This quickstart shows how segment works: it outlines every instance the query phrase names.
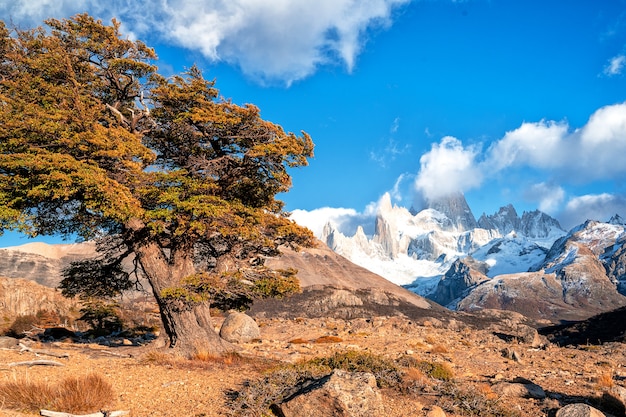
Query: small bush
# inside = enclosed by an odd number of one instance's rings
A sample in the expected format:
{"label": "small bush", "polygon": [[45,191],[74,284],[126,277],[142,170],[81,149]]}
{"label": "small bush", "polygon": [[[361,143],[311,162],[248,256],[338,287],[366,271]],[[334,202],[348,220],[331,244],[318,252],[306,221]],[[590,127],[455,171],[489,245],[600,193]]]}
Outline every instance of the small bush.
{"label": "small bush", "polygon": [[519,417],[520,413],[516,410],[509,409],[496,398],[490,395],[485,395],[481,389],[471,390],[464,390],[453,384],[449,383],[445,383],[441,388],[442,399],[439,405],[447,412],[455,415],[489,417]]}
{"label": "small bush", "polygon": [[443,345],[439,344],[436,345],[431,348],[430,352],[433,353],[438,353],[442,354],[445,353],[449,353],[449,351],[447,347]]}
{"label": "small bush", "polygon": [[71,413],[80,413],[97,411],[112,403],[114,396],[112,386],[101,377],[95,374],[81,377],[69,377],[55,384],[49,382],[39,381],[18,380],[0,383],[0,402],[5,408],[30,412],[37,412],[41,409],[46,409]]}
{"label": "small bush", "polygon": [[192,361],[196,361],[210,363],[222,364],[227,365],[231,365],[242,362],[243,360],[242,356],[235,352],[229,352],[225,354],[221,355],[216,355],[212,354],[207,351],[200,351],[195,353],[192,357]]}
{"label": "small bush", "polygon": [[17,317],[9,327],[6,335],[17,338],[23,338],[30,332],[38,326],[38,318],[34,315],[22,315]]}
{"label": "small bush", "polygon": [[610,388],[614,386],[615,385],[613,377],[613,372],[611,371],[607,371],[609,372],[604,372],[600,374],[597,378],[597,386],[602,389],[605,388]]}
{"label": "small bush", "polygon": [[394,387],[399,385],[402,379],[400,370],[394,361],[372,353],[353,351],[337,352],[333,356],[314,359],[311,362],[316,365],[325,366],[331,369],[340,369],[352,372],[367,372],[371,373],[375,376],[378,387]]}
{"label": "small bush", "polygon": [[87,301],[83,308],[80,311],[82,315],[79,320],[88,323],[91,327],[91,333],[96,336],[106,336],[117,332],[121,332],[123,325],[120,315],[120,306],[116,303],[108,303],[101,300],[94,300]]}
{"label": "small bush", "polygon": [[451,381],[454,377],[454,373],[450,366],[445,363],[432,362],[426,361],[422,361],[417,364],[418,369],[422,370],[425,374],[434,379],[445,381]]}
{"label": "small bush", "polygon": [[238,391],[233,390],[226,393],[228,405],[234,416],[259,416],[274,415],[269,413],[270,407],[281,402],[286,398],[295,393],[300,388],[330,373],[329,368],[312,364],[308,362],[299,364],[283,366],[268,371],[262,379],[254,381],[246,381]]}

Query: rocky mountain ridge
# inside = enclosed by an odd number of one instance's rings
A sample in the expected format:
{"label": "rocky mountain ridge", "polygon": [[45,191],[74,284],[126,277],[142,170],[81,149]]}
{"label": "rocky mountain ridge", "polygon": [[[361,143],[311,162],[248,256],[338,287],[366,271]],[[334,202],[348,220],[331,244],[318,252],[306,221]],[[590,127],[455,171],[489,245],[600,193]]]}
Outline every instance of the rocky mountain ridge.
{"label": "rocky mountain ridge", "polygon": [[377,215],[374,236],[366,236],[361,226],[354,236],[346,236],[330,223],[324,228],[322,239],[336,252],[400,285],[452,309],[471,311],[487,308],[515,310],[534,319],[554,321],[582,319],[626,305],[626,271],[626,234],[623,220],[617,214],[608,222],[589,221],[566,233],[557,220],[537,210],[519,215],[511,204],[490,215],[483,214],[476,222],[462,194],[454,195],[431,204],[424,210],[416,212],[392,205],[389,195],[383,198]]}

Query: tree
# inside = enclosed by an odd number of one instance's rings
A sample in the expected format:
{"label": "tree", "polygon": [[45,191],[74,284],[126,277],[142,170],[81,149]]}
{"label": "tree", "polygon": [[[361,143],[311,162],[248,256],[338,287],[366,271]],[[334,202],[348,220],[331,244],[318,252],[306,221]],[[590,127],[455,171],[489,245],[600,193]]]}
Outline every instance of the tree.
{"label": "tree", "polygon": [[296,248],[313,245],[313,234],[288,219],[277,196],[292,187],[288,168],[304,166],[313,154],[313,143],[307,134],[286,133],[280,126],[262,119],[258,108],[251,104],[241,106],[220,97],[213,81],[207,81],[195,65],[185,73],[166,78],[157,72],[155,52],[141,42],[122,39],[117,20],[108,26],[84,14],[63,20],[47,19],[48,29],[16,30],[0,22],[0,230],[18,230],[31,236],[53,235],[97,241],[98,256],[74,264],[65,271],[62,286],[65,295],[114,296],[137,285],[140,275],[146,278],[157,301],[169,346],[189,355],[198,348],[219,354],[232,348],[213,331],[209,313],[210,305],[240,308],[260,296],[280,296],[298,290],[295,270],[273,271],[264,266],[265,257],[279,255],[281,244]]}

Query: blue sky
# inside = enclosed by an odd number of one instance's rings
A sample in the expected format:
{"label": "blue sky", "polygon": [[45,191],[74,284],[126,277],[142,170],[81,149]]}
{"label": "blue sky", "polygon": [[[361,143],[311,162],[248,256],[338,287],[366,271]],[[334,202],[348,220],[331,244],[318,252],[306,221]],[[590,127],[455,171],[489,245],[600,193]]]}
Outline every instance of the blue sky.
{"label": "blue sky", "polygon": [[[511,202],[519,212],[540,209],[559,219],[567,229],[589,218],[606,220],[615,213],[626,216],[626,1],[444,0],[228,0],[95,1],[0,0],[0,15],[23,28],[37,26],[47,17],[63,18],[85,11],[106,21],[116,16],[128,36],[140,39],[156,49],[161,73],[175,73],[197,63],[207,78],[215,78],[222,94],[238,103],[255,103],[264,117],[293,132],[307,131],[316,143],[315,156],[308,167],[293,171],[293,191],[281,196],[287,208],[314,225],[329,217],[360,218],[372,215],[382,194],[389,192],[395,203],[408,207],[449,192],[463,191],[476,217],[494,212]],[[11,235],[0,239],[0,247],[15,243]]]}

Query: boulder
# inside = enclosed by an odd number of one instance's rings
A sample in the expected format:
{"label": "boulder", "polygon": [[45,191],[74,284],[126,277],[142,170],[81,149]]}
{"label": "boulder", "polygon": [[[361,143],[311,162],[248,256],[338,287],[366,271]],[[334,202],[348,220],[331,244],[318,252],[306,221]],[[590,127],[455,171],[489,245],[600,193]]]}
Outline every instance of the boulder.
{"label": "boulder", "polygon": [[15,338],[7,336],[0,336],[0,348],[14,348],[18,346],[19,342],[19,340]]}
{"label": "boulder", "polygon": [[320,416],[335,417],[376,417],[385,415],[381,395],[377,387],[375,378],[371,373],[351,372],[335,369],[333,373],[300,390],[277,406],[284,417],[316,417]]}
{"label": "boulder", "polygon": [[558,410],[555,417],[606,417],[606,414],[586,404],[578,403],[568,405]]}
{"label": "boulder", "polygon": [[224,321],[220,329],[220,337],[231,343],[246,343],[260,338],[260,331],[258,326],[254,319],[243,313],[239,312],[231,312]]}
{"label": "boulder", "polygon": [[492,387],[492,390],[502,396],[525,398],[542,399],[546,398],[546,393],[540,386],[522,378],[517,378],[511,382],[499,382]]}

